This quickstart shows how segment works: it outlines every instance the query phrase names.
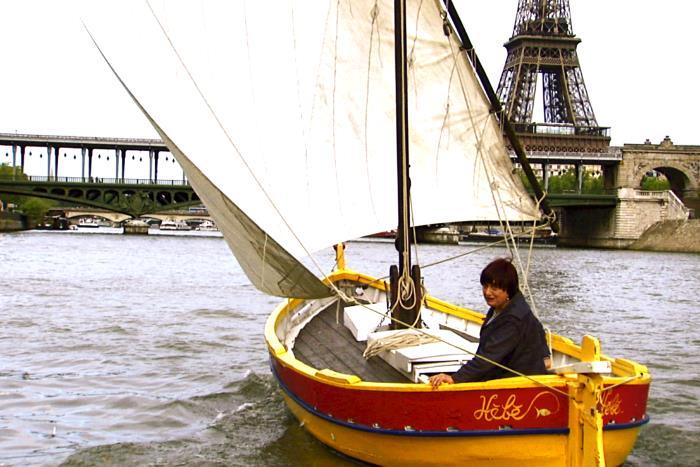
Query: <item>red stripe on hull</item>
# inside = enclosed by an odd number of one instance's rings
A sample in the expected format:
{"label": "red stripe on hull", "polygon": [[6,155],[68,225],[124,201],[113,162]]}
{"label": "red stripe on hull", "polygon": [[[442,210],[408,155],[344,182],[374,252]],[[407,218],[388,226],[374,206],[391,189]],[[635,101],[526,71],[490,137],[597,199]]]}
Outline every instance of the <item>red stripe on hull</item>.
{"label": "red stripe on hull", "polygon": [[637,422],[643,419],[646,415],[646,411],[649,388],[649,384],[640,384],[634,385],[633,384],[617,386],[610,390],[603,392],[601,399],[601,405],[600,410],[603,416],[603,424],[607,425],[612,423],[617,424],[624,424]]}
{"label": "red stripe on hull", "polygon": [[[380,390],[357,387],[336,386],[312,379],[282,364],[273,357],[273,367],[281,383],[299,399],[318,412],[338,420],[366,426],[392,430],[404,430],[408,427],[422,431],[468,430],[531,429],[567,429],[569,405],[566,396],[542,387],[515,389],[448,391],[414,391]],[[648,385],[630,385],[618,387],[606,393],[602,401],[605,423],[613,422],[619,424],[641,420],[645,413]],[[557,388],[566,392],[566,386],[562,385]]]}

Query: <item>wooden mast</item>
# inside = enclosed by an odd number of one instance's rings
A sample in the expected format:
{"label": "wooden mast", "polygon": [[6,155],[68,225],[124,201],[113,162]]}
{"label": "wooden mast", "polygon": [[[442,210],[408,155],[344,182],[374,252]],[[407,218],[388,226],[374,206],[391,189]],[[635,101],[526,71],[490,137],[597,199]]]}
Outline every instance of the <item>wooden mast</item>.
{"label": "wooden mast", "polygon": [[399,253],[398,262],[399,274],[404,274],[406,265],[410,266],[411,259],[410,250],[410,240],[408,235],[410,222],[409,205],[409,181],[408,177],[409,153],[407,89],[406,41],[405,0],[395,0],[394,17],[395,43],[395,76],[396,122],[397,166],[398,210],[397,249]]}
{"label": "wooden mast", "polygon": [[417,318],[419,313],[421,300],[420,285],[420,271],[418,266],[411,266],[410,204],[409,147],[407,92],[406,14],[406,0],[394,0],[395,77],[397,161],[398,221],[396,241],[396,248],[398,252],[398,264],[390,267],[390,282],[392,315],[399,323],[393,321],[393,327],[400,328],[414,324],[419,325]]}

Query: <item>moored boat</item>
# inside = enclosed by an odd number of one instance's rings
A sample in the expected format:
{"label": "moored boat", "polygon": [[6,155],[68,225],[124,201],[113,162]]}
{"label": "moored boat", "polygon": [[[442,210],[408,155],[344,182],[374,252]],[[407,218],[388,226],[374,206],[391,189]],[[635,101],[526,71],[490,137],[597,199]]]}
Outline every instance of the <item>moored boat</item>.
{"label": "moored boat", "polygon": [[202,222],[194,229],[197,231],[203,231],[218,232],[218,229],[214,223],[208,220],[206,220]]}
{"label": "moored boat", "polygon": [[99,228],[100,226],[99,220],[93,217],[85,217],[80,219],[77,225],[80,228]]}
{"label": "moored boat", "polygon": [[453,226],[439,226],[437,227],[427,226],[416,228],[416,241],[419,243],[446,244],[458,244],[461,236],[460,232]]}
{"label": "moored boat", "polygon": [[505,243],[510,240],[520,244],[527,244],[556,246],[558,242],[558,236],[555,232],[548,231],[544,233],[536,233],[536,235],[532,235],[532,232],[527,232],[513,233],[510,235],[504,233],[500,230],[495,228],[488,228],[482,231],[472,231],[465,234],[461,235],[461,240],[466,242],[483,243]]}
{"label": "moored boat", "polygon": [[168,219],[161,222],[159,228],[160,230],[167,231],[176,231],[191,230],[189,225],[183,221],[177,221]]}
{"label": "moored boat", "polygon": [[378,232],[364,236],[363,238],[389,239],[393,239],[392,240],[396,238],[396,234],[395,230],[392,230],[388,231]]}

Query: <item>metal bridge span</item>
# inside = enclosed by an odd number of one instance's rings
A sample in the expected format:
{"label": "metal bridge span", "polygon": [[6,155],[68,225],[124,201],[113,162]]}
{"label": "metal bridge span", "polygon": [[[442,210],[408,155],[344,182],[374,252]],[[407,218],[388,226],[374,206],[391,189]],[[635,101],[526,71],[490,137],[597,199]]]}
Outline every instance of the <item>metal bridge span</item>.
{"label": "metal bridge span", "polygon": [[0,193],[24,196],[30,196],[51,199],[74,205],[76,204],[119,213],[135,218],[165,210],[185,209],[191,206],[200,205],[201,201],[190,185],[181,181],[163,180],[156,183],[152,180],[128,179],[106,179],[96,178],[28,176],[11,174],[0,177]]}

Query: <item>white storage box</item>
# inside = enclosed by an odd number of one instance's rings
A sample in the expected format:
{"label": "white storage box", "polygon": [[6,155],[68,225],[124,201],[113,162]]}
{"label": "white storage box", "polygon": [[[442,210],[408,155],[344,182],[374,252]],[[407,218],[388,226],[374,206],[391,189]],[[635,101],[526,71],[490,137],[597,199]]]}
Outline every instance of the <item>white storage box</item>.
{"label": "white storage box", "polygon": [[[414,381],[419,381],[421,374],[429,374],[441,372],[454,372],[464,363],[472,358],[478,347],[477,343],[471,342],[448,330],[422,330],[428,333],[440,337],[441,341],[427,343],[385,351],[379,354],[382,359]],[[405,331],[397,330],[369,333],[367,345]]]}
{"label": "white storage box", "polygon": [[350,330],[357,341],[366,341],[369,334],[373,332],[381,326],[387,325],[391,322],[387,312],[387,305],[384,303],[375,303],[373,304],[352,306],[344,308],[344,325]]}

